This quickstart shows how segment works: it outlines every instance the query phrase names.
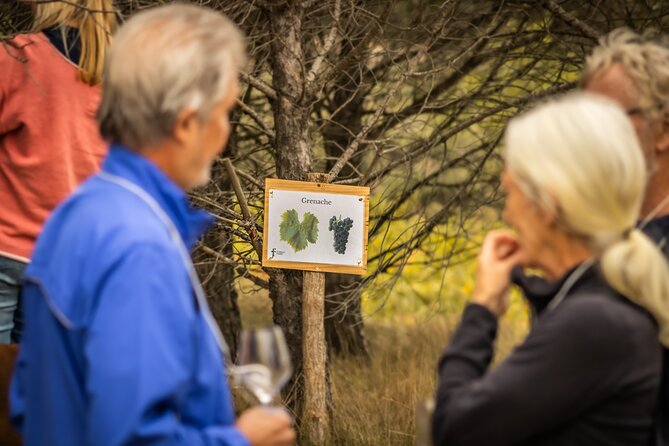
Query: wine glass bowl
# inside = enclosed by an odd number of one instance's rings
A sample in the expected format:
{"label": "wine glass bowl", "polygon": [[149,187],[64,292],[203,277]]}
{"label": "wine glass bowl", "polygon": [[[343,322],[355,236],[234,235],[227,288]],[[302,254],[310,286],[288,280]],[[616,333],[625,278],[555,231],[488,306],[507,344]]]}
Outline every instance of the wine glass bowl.
{"label": "wine glass bowl", "polygon": [[292,368],[289,352],[282,329],[277,326],[243,330],[240,336],[238,360],[233,372],[236,381],[242,385],[264,406],[270,405],[283,387],[288,381],[292,373]]}

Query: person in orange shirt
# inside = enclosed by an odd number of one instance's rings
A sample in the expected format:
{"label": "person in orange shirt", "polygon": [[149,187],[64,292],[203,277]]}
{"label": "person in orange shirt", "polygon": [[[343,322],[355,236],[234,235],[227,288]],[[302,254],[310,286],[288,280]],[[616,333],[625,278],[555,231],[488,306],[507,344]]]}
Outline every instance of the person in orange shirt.
{"label": "person in orange shirt", "polygon": [[107,145],[100,136],[95,117],[100,95],[100,85],[106,52],[117,21],[113,0],[72,0],[68,2],[33,2],[34,21],[32,33],[17,35],[0,52],[0,187],[0,343],[16,343],[20,340],[21,323],[19,300],[21,275],[30,257],[37,236],[51,211],[87,177],[97,171],[107,150]]}

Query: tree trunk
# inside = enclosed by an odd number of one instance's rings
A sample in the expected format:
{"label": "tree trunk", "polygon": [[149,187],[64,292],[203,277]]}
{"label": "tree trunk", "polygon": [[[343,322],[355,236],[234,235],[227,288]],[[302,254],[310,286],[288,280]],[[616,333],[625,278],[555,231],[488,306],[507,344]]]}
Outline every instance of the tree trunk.
{"label": "tree trunk", "polygon": [[327,373],[327,352],[324,329],[324,315],[325,273],[305,271],[303,283],[303,342],[302,346],[304,362],[303,366],[305,381],[303,414],[304,436],[308,444],[325,444],[329,437],[330,428],[328,408]]}
{"label": "tree trunk", "polygon": [[[297,2],[287,1],[287,5],[271,7],[267,12],[271,35],[275,37],[271,44],[270,60],[272,69],[272,83],[277,95],[272,104],[275,127],[275,156],[277,177],[285,179],[305,180],[312,167],[312,161],[309,113],[310,101],[305,95],[305,75],[303,69],[305,59],[301,40],[304,10]],[[304,381],[302,357],[302,272],[286,270],[270,270],[270,297],[273,303],[274,322],[284,329],[289,346],[294,367],[293,378],[284,395],[286,401],[295,412],[298,420],[303,417]]]}
{"label": "tree trunk", "polygon": [[276,170],[279,178],[297,180],[304,180],[311,169],[312,159],[308,108],[305,104],[304,92],[305,82],[303,70],[304,57],[301,40],[303,12],[299,5],[292,4],[281,8],[272,8],[269,13],[271,35],[275,36],[272,42],[272,50],[270,56],[272,68],[273,86],[277,93],[277,100],[272,102],[275,127]]}
{"label": "tree trunk", "polygon": [[296,413],[298,420],[301,413],[303,396],[302,355],[302,333],[301,314],[302,272],[276,269],[269,271],[269,292],[273,304],[273,317],[274,323],[283,329],[290,352],[294,371],[291,380],[284,390],[284,402]]}
{"label": "tree trunk", "polygon": [[327,274],[326,284],[325,321],[326,338],[329,350],[333,354],[345,356],[357,356],[368,358],[369,353],[364,332],[364,322],[361,310],[361,294],[359,285],[360,277],[351,275],[339,274]]}

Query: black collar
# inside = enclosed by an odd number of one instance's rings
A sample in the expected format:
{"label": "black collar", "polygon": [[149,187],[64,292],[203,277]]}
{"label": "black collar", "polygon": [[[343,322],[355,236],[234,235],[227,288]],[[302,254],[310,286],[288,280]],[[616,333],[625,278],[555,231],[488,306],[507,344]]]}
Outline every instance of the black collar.
{"label": "black collar", "polygon": [[643,227],[643,231],[655,242],[659,244],[664,239],[669,236],[669,214],[667,214],[651,220]]}
{"label": "black collar", "polygon": [[[511,273],[511,282],[519,287],[532,307],[533,312],[537,315],[544,311],[550,302],[557,294],[571,275],[580,265],[577,265],[569,270],[558,279],[554,281],[550,281],[540,276],[531,274],[526,274],[520,266],[514,267]],[[572,294],[577,290],[592,285],[596,287],[602,286],[605,282],[602,278],[598,264],[594,264],[583,272],[576,280],[570,289],[567,297]]]}
{"label": "black collar", "polygon": [[67,27],[55,27],[42,30],[49,40],[58,50],[61,53],[75,65],[79,65],[81,54],[81,44],[79,30],[75,28]]}

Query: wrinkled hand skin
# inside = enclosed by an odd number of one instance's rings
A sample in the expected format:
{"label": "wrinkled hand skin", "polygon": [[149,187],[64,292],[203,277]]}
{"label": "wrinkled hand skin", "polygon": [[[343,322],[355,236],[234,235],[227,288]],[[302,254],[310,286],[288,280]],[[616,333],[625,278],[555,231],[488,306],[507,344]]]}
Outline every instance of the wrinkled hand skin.
{"label": "wrinkled hand skin", "polygon": [[512,268],[522,262],[522,250],[517,238],[510,230],[498,230],[489,232],[484,241],[477,262],[478,269],[475,287],[472,298],[472,302],[486,307],[497,317],[503,316],[509,307],[509,296],[510,276]]}

